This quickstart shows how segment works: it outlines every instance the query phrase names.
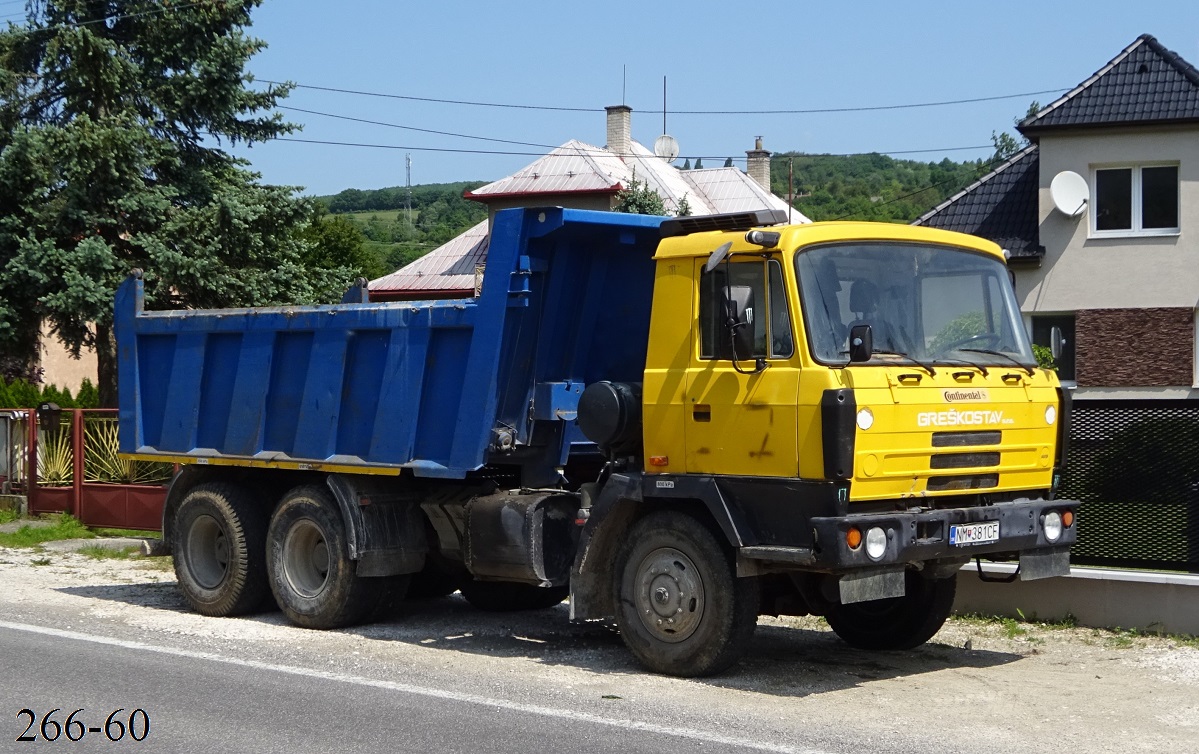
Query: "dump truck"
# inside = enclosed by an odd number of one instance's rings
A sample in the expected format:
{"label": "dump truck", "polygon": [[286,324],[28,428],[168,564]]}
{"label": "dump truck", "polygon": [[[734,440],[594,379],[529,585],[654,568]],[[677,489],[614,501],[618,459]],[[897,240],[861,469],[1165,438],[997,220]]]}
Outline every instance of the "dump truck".
{"label": "dump truck", "polygon": [[1055,498],[1068,438],[1068,399],[1053,371],[1036,365],[1001,248],[978,237],[919,227],[853,222],[784,225],[786,215],[772,212],[669,218],[546,207],[496,212],[480,291],[471,299],[371,303],[363,279],[336,305],[147,312],[139,270],[119,287],[114,314],[119,363],[119,450],[129,459],[180,463],[165,500],[162,527],[184,597],[205,616],[233,616],[274,604],[296,625],[327,630],[384,615],[400,600],[460,594],[484,610],[541,609],[569,600],[570,619],[614,624],[636,659],[651,671],[688,677],[723,672],[745,652],[759,615],[819,615],[854,648],[907,649],[931,639],[952,611],[957,573],[972,562],[1012,561],[1023,580],[1067,574],[1079,502]]}

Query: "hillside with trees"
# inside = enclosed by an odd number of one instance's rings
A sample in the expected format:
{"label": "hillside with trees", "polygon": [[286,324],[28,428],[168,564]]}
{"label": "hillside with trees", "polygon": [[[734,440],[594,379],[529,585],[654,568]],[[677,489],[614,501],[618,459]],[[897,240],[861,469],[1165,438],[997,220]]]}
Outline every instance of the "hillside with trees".
{"label": "hillside with trees", "polygon": [[375,278],[389,273],[415,260],[486,218],[488,210],[481,204],[464,198],[463,193],[485,184],[484,181],[417,185],[412,187],[410,211],[406,208],[408,190],[402,186],[371,190],[347,189],[335,195],[318,197],[316,201],[331,213],[331,220],[345,223],[360,234],[365,257],[371,260],[367,267],[367,277]]}
{"label": "hillside with trees", "polygon": [[813,221],[842,219],[908,223],[979,178],[990,169],[991,161],[955,162],[947,158],[939,162],[924,162],[896,159],[882,154],[870,154],[846,156],[793,153],[775,153],[771,165],[772,190],[779,196],[787,198],[789,164],[793,165],[795,206]]}

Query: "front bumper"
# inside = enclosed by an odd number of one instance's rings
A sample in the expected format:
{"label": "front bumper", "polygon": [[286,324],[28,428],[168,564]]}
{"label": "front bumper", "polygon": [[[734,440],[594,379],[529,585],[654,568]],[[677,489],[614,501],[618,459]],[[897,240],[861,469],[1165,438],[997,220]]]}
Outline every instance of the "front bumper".
{"label": "front bumper", "polygon": [[[815,539],[811,564],[814,569],[832,572],[845,572],[882,566],[979,557],[998,558],[1019,556],[1039,552],[1065,551],[1076,541],[1078,501],[1037,499],[1005,502],[979,507],[922,510],[918,512],[875,513],[811,518]],[[950,526],[985,522],[999,522],[999,540],[982,544],[955,545],[950,542]],[[878,559],[869,556],[863,543],[852,549],[847,542],[847,532],[856,527],[864,537],[870,528],[879,527],[886,531],[886,548]],[[1043,523],[1045,515],[1051,511],[1071,513],[1073,520],[1070,526],[1062,528],[1061,536],[1053,542],[1046,538]]]}

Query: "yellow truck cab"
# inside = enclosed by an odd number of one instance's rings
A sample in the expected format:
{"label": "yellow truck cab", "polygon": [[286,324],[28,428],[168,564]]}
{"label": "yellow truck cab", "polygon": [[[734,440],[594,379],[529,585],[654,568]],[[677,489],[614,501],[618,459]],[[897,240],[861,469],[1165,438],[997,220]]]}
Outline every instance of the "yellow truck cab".
{"label": "yellow truck cab", "polygon": [[[612,426],[595,421],[601,411],[631,409],[628,402],[640,400],[639,443],[624,443],[625,453],[613,452],[609,475],[593,507],[593,519],[625,515],[643,526],[611,526],[627,543],[607,547],[617,554],[613,601],[580,600],[613,611],[629,646],[645,664],[678,672],[685,645],[707,629],[687,600],[703,587],[700,547],[683,530],[697,519],[731,552],[733,600],[718,604],[709,585],[703,610],[728,612],[720,619],[736,627],[740,600],[756,604],[755,614],[823,614],[842,639],[863,648],[909,648],[930,639],[950,613],[957,571],[972,558],[1018,561],[1021,579],[1068,574],[1068,546],[1075,541],[1077,501],[1054,500],[1066,437],[1067,400],[1053,371],[1038,367],[1025,332],[1001,248],[981,238],[921,227],[853,222],[776,225],[764,214],[673,219],[664,223],[658,252],[644,381],[641,385],[591,385],[580,400],[579,423],[601,447],[621,447]],[[587,594],[589,562],[602,562],[602,533],[597,525],[586,530],[571,588]]]}

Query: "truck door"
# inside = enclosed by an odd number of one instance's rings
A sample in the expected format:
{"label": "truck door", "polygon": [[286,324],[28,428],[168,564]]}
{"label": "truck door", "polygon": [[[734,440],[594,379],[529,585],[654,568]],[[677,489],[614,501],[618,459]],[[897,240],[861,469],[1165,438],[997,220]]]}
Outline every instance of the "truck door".
{"label": "truck door", "polygon": [[[703,260],[697,260],[694,273],[699,282],[697,337],[687,374],[685,415],[686,471],[692,473],[787,477],[798,477],[798,450],[797,403],[800,373],[793,322],[794,314],[779,256],[736,256],[709,273],[703,273]],[[728,323],[730,314],[743,324],[730,328]]]}

